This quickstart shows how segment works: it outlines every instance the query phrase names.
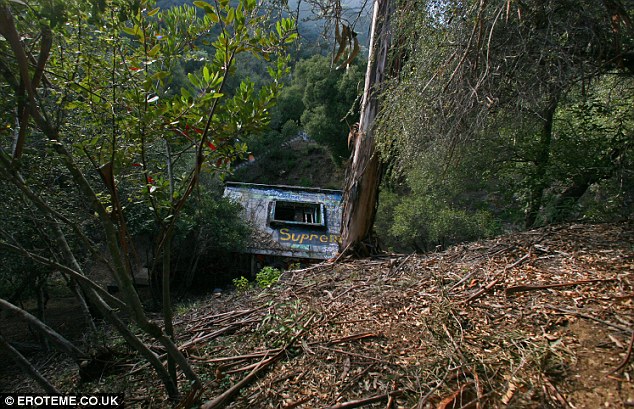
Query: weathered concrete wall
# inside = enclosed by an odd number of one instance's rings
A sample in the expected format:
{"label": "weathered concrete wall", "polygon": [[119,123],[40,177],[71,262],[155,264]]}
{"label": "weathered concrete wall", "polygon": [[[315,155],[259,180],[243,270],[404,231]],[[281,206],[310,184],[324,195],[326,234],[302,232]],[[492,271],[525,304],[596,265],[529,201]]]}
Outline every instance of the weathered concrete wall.
{"label": "weathered concrete wall", "polygon": [[[332,190],[286,186],[278,186],[238,183],[227,183],[224,194],[242,205],[244,209],[244,216],[253,228],[253,236],[248,247],[248,253],[292,257],[320,259],[332,258],[339,250],[341,223],[341,209],[342,191]],[[283,222],[273,220],[273,208],[275,201],[284,202],[315,204],[323,205],[324,217],[324,226],[313,226],[291,221]]]}

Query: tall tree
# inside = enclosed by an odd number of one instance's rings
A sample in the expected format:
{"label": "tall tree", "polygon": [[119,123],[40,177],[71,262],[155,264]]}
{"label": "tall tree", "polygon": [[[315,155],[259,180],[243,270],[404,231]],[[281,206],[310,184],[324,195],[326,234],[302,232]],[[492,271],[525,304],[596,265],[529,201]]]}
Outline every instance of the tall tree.
{"label": "tall tree", "polygon": [[368,254],[377,250],[376,246],[372,241],[371,236],[376,210],[381,171],[380,159],[375,147],[374,122],[380,109],[379,95],[387,75],[388,59],[391,38],[390,29],[392,8],[390,0],[375,0],[372,21],[368,62],[359,123],[351,132],[349,143],[352,148],[352,157],[347,169],[343,202],[342,237],[341,247],[344,252],[349,251],[362,255]]}
{"label": "tall tree", "polygon": [[[447,168],[451,166],[456,148],[465,142],[488,137],[500,129],[502,117],[514,122],[514,130],[522,130],[534,141],[531,156],[525,158],[532,177],[527,182],[525,198],[525,227],[538,223],[538,214],[543,209],[552,157],[553,127],[559,107],[571,91],[582,90],[606,74],[631,75],[633,57],[632,12],[631,1],[545,1],[529,3],[511,0],[487,1],[446,1],[399,2],[392,12],[394,39],[389,56],[389,92],[382,97],[379,115],[384,126],[379,129],[381,153],[405,166],[420,160],[418,153],[437,143],[448,143],[447,155],[443,160]],[[371,216],[378,177],[364,185],[356,175],[364,171],[373,174],[374,164],[354,159],[346,189],[347,204],[344,213],[343,249],[369,235],[372,218],[352,218],[358,207],[362,216]],[[354,154],[367,159],[377,157],[371,148]],[[367,130],[361,129],[359,141],[365,140]],[[376,64],[377,60],[370,58],[369,65]]]}

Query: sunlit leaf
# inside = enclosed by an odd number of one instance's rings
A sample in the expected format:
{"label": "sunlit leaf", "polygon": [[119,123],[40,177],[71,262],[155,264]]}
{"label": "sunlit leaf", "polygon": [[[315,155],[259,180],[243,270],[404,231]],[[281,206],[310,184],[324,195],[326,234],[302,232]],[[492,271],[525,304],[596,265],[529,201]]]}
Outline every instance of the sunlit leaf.
{"label": "sunlit leaf", "polygon": [[130,35],[135,36],[136,34],[136,32],[134,28],[132,28],[124,26],[123,28],[122,26],[122,30],[126,33]]}
{"label": "sunlit leaf", "polygon": [[193,4],[197,7],[201,8],[202,9],[207,13],[211,14],[215,14],[215,11],[213,7],[208,3],[204,1],[194,1]]}
{"label": "sunlit leaf", "polygon": [[155,57],[161,48],[160,43],[158,43],[148,51],[148,55],[151,57]]}

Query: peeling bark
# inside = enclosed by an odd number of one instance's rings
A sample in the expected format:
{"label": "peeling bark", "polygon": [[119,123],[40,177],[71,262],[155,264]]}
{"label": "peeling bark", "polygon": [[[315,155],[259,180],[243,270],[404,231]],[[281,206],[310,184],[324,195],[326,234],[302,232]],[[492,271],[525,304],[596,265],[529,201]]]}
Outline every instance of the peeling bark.
{"label": "peeling bark", "polygon": [[373,125],[380,108],[378,95],[386,75],[387,58],[391,38],[390,29],[390,20],[391,4],[390,0],[376,0],[374,6],[370,44],[370,52],[367,69],[359,125],[359,130],[353,146],[353,154],[347,170],[343,202],[342,229],[342,239],[341,248],[344,253],[350,251],[359,255],[367,255],[378,251],[377,246],[372,243],[372,229],[376,213],[377,207],[381,170],[381,164],[379,156],[375,148],[375,139]]}

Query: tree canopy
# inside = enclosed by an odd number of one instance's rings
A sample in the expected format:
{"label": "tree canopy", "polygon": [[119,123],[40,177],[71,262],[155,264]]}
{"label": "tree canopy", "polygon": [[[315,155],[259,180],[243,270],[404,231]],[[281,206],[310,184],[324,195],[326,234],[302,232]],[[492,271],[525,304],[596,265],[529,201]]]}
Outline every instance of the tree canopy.
{"label": "tree canopy", "polygon": [[[389,187],[408,198],[396,205],[396,219],[382,219],[383,230],[396,237],[416,235],[414,226],[398,222],[412,217],[417,206],[432,225],[445,218],[449,209],[459,219],[477,218],[483,211],[507,226],[531,226],[585,217],[621,217],[631,214],[632,181],[631,166],[632,133],[634,129],[632,106],[634,31],[631,2],[613,1],[546,1],[528,2],[506,0],[502,1],[430,1],[398,3],[395,21],[396,31],[391,60],[393,74],[386,92],[379,127],[381,153],[389,162]],[[416,230],[432,244],[440,239],[436,234],[427,235],[422,227]],[[441,234],[448,238],[464,227],[459,223]],[[492,229],[481,227],[476,229],[484,234]]]}
{"label": "tree canopy", "polygon": [[[172,241],[190,199],[202,191],[201,179],[226,172],[229,164],[247,151],[242,136],[263,127],[269,122],[269,113],[287,70],[285,47],[296,39],[295,24],[287,18],[274,19],[261,12],[256,0],[203,2],[162,11],[151,1],[42,2],[2,1],[0,5],[0,54],[2,125],[0,132],[0,168],[8,220],[0,227],[0,247],[32,262],[61,273],[76,290],[76,294],[88,315],[87,302],[96,308],[135,350],[150,362],[172,398],[178,396],[177,366],[194,386],[202,385],[185,357],[174,344],[171,319]],[[163,325],[150,321],[132,280],[140,266],[134,250],[129,221],[147,216],[159,231],[150,268],[162,289]],[[267,61],[269,80],[257,89],[247,78],[229,90],[226,85],[239,54],[250,54]],[[140,329],[163,345],[169,358],[167,372],[156,355],[127,326],[114,308],[123,309]],[[119,288],[121,299],[109,294],[85,274],[94,260],[105,264]],[[186,73],[186,80],[175,81],[175,68],[188,59],[204,60],[196,69]]]}

